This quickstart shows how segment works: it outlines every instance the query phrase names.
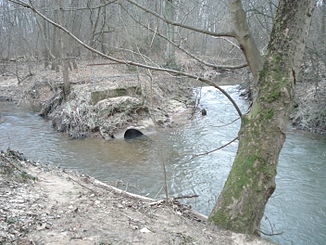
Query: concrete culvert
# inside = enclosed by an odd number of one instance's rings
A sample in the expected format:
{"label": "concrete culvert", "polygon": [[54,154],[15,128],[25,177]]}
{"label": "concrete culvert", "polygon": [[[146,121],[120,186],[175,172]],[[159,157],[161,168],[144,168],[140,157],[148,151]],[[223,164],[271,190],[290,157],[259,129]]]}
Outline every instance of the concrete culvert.
{"label": "concrete culvert", "polygon": [[132,128],[127,130],[126,131],[124,134],[124,139],[131,139],[136,138],[144,135],[143,134],[141,131]]}

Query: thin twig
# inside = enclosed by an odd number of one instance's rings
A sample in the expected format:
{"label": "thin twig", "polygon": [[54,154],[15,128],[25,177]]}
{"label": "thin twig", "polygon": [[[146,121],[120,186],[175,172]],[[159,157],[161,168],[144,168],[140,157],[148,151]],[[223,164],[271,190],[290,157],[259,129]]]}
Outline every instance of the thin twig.
{"label": "thin twig", "polygon": [[240,119],[240,117],[237,118],[228,123],[220,125],[214,126],[212,127],[217,127],[218,128],[228,126],[232,124]]}
{"label": "thin twig", "polygon": [[173,197],[171,198],[175,200],[181,199],[185,199],[196,198],[200,196],[196,194],[192,195],[186,195]]}
{"label": "thin twig", "polygon": [[[172,41],[168,38],[162,34],[157,31],[157,28],[154,30],[148,26],[145,25],[132,16],[121,4],[120,5],[130,17],[132,19],[138,24],[143,27],[150,31],[156,35],[160,37],[171,44],[178,49],[186,54],[192,58],[205,65],[209,67],[215,68],[218,69],[241,69],[248,66],[248,64],[247,63],[238,65],[230,66],[232,65],[217,65],[209,63],[192,54],[192,53],[183,48],[179,45]],[[239,48],[236,44],[225,38],[221,37],[217,37],[215,38],[220,38],[227,41],[233,45],[235,45]]]}
{"label": "thin twig", "polygon": [[258,230],[256,231],[264,235],[269,236],[275,236],[284,234],[284,232],[274,233],[266,233],[260,230]]}
{"label": "thin twig", "polygon": [[235,43],[227,38],[223,37],[213,37],[216,39],[220,39],[225,41],[232,45],[234,47],[240,50],[241,52],[241,50],[240,46]]}
{"label": "thin twig", "polygon": [[80,181],[74,179],[74,177],[73,179],[71,175],[66,173],[67,172],[63,172],[68,175],[67,179],[72,181],[77,184],[95,194],[97,194],[97,192],[95,190],[88,187],[80,182]]}
{"label": "thin twig", "polygon": [[207,152],[197,154],[193,154],[191,158],[189,159],[191,160],[197,157],[207,155],[211,153],[222,149],[229,145],[239,139],[238,138],[237,136],[236,138],[235,138],[229,142],[215,149],[211,150]]}
{"label": "thin twig", "polygon": [[185,195],[173,197],[174,196],[167,198],[169,199],[164,198],[164,199],[157,200],[148,204],[151,206],[156,205],[168,202],[173,202],[174,200],[185,199],[196,198],[200,196],[196,194],[193,195]]}
{"label": "thin twig", "polygon": [[164,17],[153,11],[152,11],[145,7],[131,0],[126,0],[126,1],[144,11],[150,14],[167,23],[168,24],[180,27],[186,29],[212,36],[217,37],[231,37],[235,38],[235,33],[233,32],[218,33],[209,31],[207,30],[200,29],[195,27],[186,25],[172,21]]}
{"label": "thin twig", "polygon": [[161,186],[161,187],[157,193],[154,197],[156,199],[161,192],[164,187],[165,186]]}
{"label": "thin twig", "polygon": [[166,165],[164,159],[162,159],[162,164],[164,179],[164,189],[166,197],[166,199],[167,201],[169,197],[168,190],[167,178]]}

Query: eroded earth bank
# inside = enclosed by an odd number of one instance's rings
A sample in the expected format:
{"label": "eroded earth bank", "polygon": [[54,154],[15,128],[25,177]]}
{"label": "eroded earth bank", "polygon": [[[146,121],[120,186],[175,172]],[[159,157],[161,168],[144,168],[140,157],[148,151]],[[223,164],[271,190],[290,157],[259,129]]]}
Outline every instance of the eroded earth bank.
{"label": "eroded earth bank", "polygon": [[271,244],[269,241],[221,230],[206,223],[205,217],[191,210],[188,206],[180,204],[177,200],[171,199],[167,200],[156,200],[131,194],[117,189],[88,176],[60,169],[41,163],[29,161],[19,152],[10,150],[0,153],[0,244],[103,244],[213,244]]}

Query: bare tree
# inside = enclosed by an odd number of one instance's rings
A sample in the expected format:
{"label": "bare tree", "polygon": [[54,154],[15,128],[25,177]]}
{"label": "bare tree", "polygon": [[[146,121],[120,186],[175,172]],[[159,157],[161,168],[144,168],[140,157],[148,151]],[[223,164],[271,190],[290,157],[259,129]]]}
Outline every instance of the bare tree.
{"label": "bare tree", "polygon": [[[183,29],[190,33],[195,32],[215,38],[235,38],[238,42],[242,51],[257,82],[257,94],[249,113],[243,115],[233,99],[220,87],[213,82],[197,75],[185,72],[118,58],[114,56],[105,54],[84,42],[65,27],[52,20],[32,6],[19,0],[7,0],[29,9],[68,35],[78,43],[93,53],[118,63],[131,65],[147,69],[180,75],[195,79],[217,88],[231,101],[242,120],[239,136],[239,145],[236,157],[231,172],[219,197],[217,203],[210,216],[210,221],[218,225],[231,230],[246,233],[255,234],[259,233],[259,227],[266,203],[275,189],[275,177],[279,153],[283,145],[289,114],[293,100],[293,87],[302,59],[307,35],[315,2],[314,0],[280,0],[277,10],[269,43],[265,58],[261,56],[247,23],[248,23],[240,0],[229,0],[229,5],[233,27],[231,31],[217,30],[217,27],[211,28],[211,23],[201,23],[205,28],[190,25],[179,20],[171,20],[134,0],[125,0],[138,9],[158,19],[164,23]],[[98,25],[92,24],[93,29]],[[203,2],[208,4],[208,0]]]}

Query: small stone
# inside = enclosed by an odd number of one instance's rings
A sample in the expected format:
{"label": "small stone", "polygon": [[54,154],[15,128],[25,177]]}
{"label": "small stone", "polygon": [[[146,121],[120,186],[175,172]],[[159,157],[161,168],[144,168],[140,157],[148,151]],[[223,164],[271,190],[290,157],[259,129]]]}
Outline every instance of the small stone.
{"label": "small stone", "polygon": [[40,230],[46,229],[47,228],[47,224],[45,223],[40,224],[39,227],[38,225],[36,229],[39,231]]}
{"label": "small stone", "polygon": [[147,228],[145,227],[141,229],[140,232],[145,233],[151,233],[151,231]]}

